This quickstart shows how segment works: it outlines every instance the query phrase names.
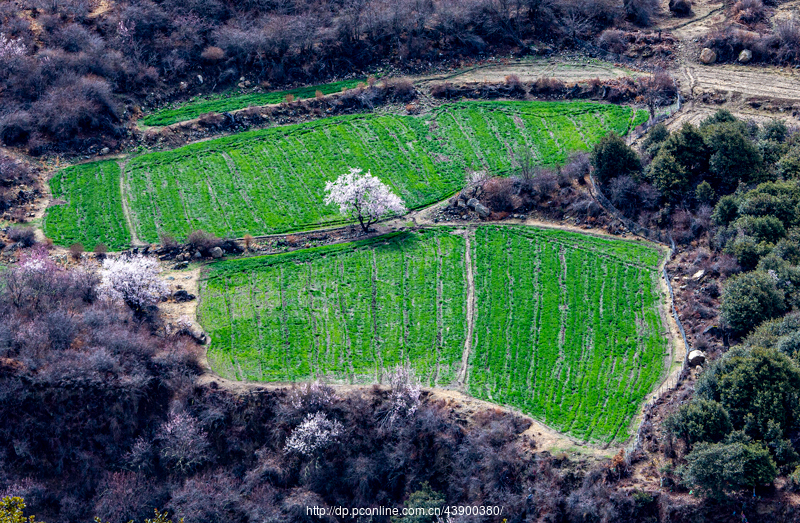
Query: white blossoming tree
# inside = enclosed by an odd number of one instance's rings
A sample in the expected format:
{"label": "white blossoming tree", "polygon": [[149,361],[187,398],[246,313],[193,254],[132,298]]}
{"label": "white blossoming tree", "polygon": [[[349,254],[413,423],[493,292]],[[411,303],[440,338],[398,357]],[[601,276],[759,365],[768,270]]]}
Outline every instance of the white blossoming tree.
{"label": "white blossoming tree", "polygon": [[398,365],[390,374],[389,379],[391,390],[388,408],[383,419],[384,424],[391,426],[401,419],[412,416],[417,410],[420,404],[421,388],[420,382],[416,375],[414,370],[408,365]]}
{"label": "white blossoming tree", "polygon": [[173,413],[161,427],[156,436],[156,440],[160,445],[160,455],[165,464],[170,468],[182,473],[187,473],[203,464],[208,458],[209,443],[205,432],[199,425],[196,419],[185,413]]}
{"label": "white blossoming tree", "polygon": [[296,453],[305,456],[312,456],[324,449],[334,442],[342,433],[344,429],[341,423],[336,420],[330,420],[324,412],[317,412],[316,413],[307,415],[304,421],[294,429],[286,441],[285,450],[289,453]]}
{"label": "white blossoming tree", "polygon": [[7,38],[5,34],[0,33],[0,59],[20,56],[24,55],[26,51],[26,47],[24,43],[22,43],[21,39]]}
{"label": "white blossoming tree", "polygon": [[335,204],[339,206],[340,213],[358,221],[364,232],[368,232],[371,225],[383,217],[393,214],[401,214],[407,211],[400,197],[396,195],[383,183],[369,171],[364,174],[362,170],[357,168],[351,168],[349,172],[341,175],[336,181],[326,183],[326,194],[325,205]]}
{"label": "white blossoming tree", "polygon": [[159,278],[160,268],[155,259],[141,255],[136,256],[104,260],[102,274],[101,293],[111,299],[118,299],[124,302],[137,314],[144,314],[149,307],[153,306],[168,294],[168,286]]}

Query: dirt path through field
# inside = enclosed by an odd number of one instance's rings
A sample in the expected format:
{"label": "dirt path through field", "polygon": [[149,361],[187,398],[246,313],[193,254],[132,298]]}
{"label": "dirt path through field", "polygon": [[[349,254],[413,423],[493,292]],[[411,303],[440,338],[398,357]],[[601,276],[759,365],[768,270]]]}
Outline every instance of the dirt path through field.
{"label": "dirt path through field", "polygon": [[[501,409],[524,417],[532,423],[524,434],[536,440],[536,451],[576,453],[604,460],[613,455],[622,444],[600,445],[581,442],[555,430],[512,407],[504,406],[473,398],[464,392],[465,388],[474,327],[475,295],[471,247],[474,236],[474,229],[481,224],[460,222],[434,224],[433,217],[440,206],[445,205],[444,201],[382,224],[386,231],[422,226],[450,225],[462,229],[456,232],[465,237],[467,273],[467,335],[457,380],[457,389],[425,389],[430,398],[448,401],[457,410],[469,418],[484,409]],[[295,386],[290,383],[269,383],[231,380],[218,375],[209,364],[206,346],[200,359],[205,371],[197,383],[206,384],[213,382],[227,390],[238,393],[262,389],[276,390]],[[506,220],[503,225],[519,225],[562,230],[608,238],[621,238],[599,229],[587,229],[564,223],[547,222],[534,218],[522,220]],[[162,274],[168,279],[174,291],[182,288],[198,296],[203,265],[188,271],[167,270]],[[184,303],[165,303],[161,305],[166,319],[173,322],[182,317],[190,318],[196,328],[200,329],[197,319],[198,299]],[[365,392],[372,385],[332,385],[341,394],[352,394]],[[670,361],[679,355],[682,360],[681,344],[675,343],[675,349],[665,358]],[[674,341],[678,329],[673,320],[666,330]],[[671,310],[670,295],[666,294],[662,312]],[[646,241],[634,236],[627,238],[637,241]],[[672,317],[668,314],[662,315],[666,321]],[[668,380],[658,386],[660,390]]]}
{"label": "dirt path through field", "polygon": [[520,80],[525,82],[532,81],[542,78],[557,78],[566,83],[580,82],[596,78],[606,80],[626,76],[636,77],[645,74],[612,63],[576,55],[572,56],[545,58],[531,58],[512,60],[500,60],[496,63],[489,63],[447,73],[408,77],[419,86],[426,86],[430,83],[448,81],[457,84],[477,82],[503,82],[508,75],[517,75]]}
{"label": "dirt path through field", "polygon": [[471,349],[474,330],[475,288],[471,249],[472,242],[474,238],[474,232],[467,230],[462,232],[465,239],[465,264],[467,284],[466,313],[467,329],[467,333],[464,345],[461,366],[458,375],[457,382],[460,389],[464,390],[466,383],[468,366]]}

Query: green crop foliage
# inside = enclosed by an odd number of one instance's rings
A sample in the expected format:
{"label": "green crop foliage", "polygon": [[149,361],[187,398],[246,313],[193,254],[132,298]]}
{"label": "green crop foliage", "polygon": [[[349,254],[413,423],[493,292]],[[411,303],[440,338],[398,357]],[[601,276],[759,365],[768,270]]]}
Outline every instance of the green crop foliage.
{"label": "green crop foliage", "polygon": [[[161,232],[183,239],[193,230],[202,229],[221,237],[236,237],[293,232],[344,223],[336,207],[323,205],[325,184],[354,166],[369,170],[390,186],[412,210],[446,198],[462,188],[470,170],[506,175],[515,171],[528,150],[540,164],[553,165],[563,162],[571,151],[589,150],[610,128],[624,135],[633,119],[630,107],[584,102],[467,102],[444,105],[431,115],[409,116],[365,114],[322,119],[307,123],[253,131],[185,146],[171,151],[145,154],[128,161],[123,175],[128,206],[136,236],[143,241],[157,242]],[[48,226],[56,242],[64,246],[69,231],[84,230],[85,245],[94,244],[93,231],[105,228],[108,202],[90,197],[106,179],[79,183],[74,178],[84,171],[66,170],[57,175],[58,192],[75,206],[74,211],[48,217]],[[116,234],[110,245],[120,246],[131,240],[128,232],[115,228],[103,234]],[[121,199],[118,193],[109,202]]]}
{"label": "green crop foliage", "polygon": [[603,239],[564,232],[517,228],[482,227],[477,230],[474,248],[476,312],[468,389],[474,396],[518,408],[554,428],[585,440],[610,441],[627,437],[629,426],[644,399],[661,377],[665,355],[665,341],[660,335],[661,323],[657,310],[659,299],[656,283],[658,255],[656,250],[639,243]]}
{"label": "green crop foliage", "polygon": [[644,110],[638,110],[631,125],[631,128],[634,128],[645,123],[650,120],[650,115],[648,111]]}
{"label": "green crop foliage", "polygon": [[290,254],[216,263],[203,285],[198,317],[212,337],[209,359],[217,371],[230,378],[271,381],[298,381],[318,378],[359,383],[380,381],[386,370],[409,362],[426,384],[443,386],[453,382],[460,366],[465,337],[466,285],[463,268],[465,238],[441,230],[393,235],[375,240],[308,250]]}
{"label": "green crop foliage", "polygon": [[[468,367],[467,390],[476,397],[516,407],[558,430],[588,441],[623,440],[643,400],[663,375],[666,346],[658,313],[657,270],[659,252],[645,244],[534,228],[485,226],[478,228],[471,243],[476,303],[473,344]],[[215,370],[228,378],[286,382],[321,378],[337,382],[368,383],[380,380],[386,370],[399,363],[411,363],[426,385],[453,386],[462,360],[468,321],[466,317],[466,258],[464,238],[445,227],[413,233],[398,233],[371,240],[276,255],[214,263],[201,288],[198,318],[212,339],[208,358]]]}
{"label": "green crop foliage", "polygon": [[111,249],[121,249],[127,247],[131,240],[125,221],[120,190],[120,167],[115,161],[103,161],[72,166],[58,172],[49,182],[53,197],[56,202],[63,200],[63,204],[57,203],[49,208],[44,223],[44,233],[57,244],[67,246],[80,242],[90,251],[98,243],[103,243]]}
{"label": "green crop foliage", "polygon": [[287,95],[292,95],[295,100],[313,98],[318,90],[325,95],[336,93],[357,87],[359,83],[366,82],[365,78],[355,79],[298,88],[289,90],[260,93],[219,95],[211,98],[195,100],[174,108],[162,109],[142,118],[142,124],[148,126],[164,126],[196,118],[204,114],[212,112],[221,113],[252,107],[280,103],[284,101]]}

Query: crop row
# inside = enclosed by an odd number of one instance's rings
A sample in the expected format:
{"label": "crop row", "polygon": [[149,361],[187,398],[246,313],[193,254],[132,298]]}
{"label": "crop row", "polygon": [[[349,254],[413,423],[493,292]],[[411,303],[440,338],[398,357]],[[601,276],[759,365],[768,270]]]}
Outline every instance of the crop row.
{"label": "crop row", "polygon": [[354,88],[366,80],[361,78],[280,91],[276,91],[264,93],[236,94],[225,94],[210,98],[194,100],[174,108],[162,109],[146,116],[142,119],[142,123],[147,126],[164,126],[196,118],[206,113],[213,112],[220,113],[243,109],[249,107],[281,103],[290,94],[295,100],[313,98],[318,90],[326,95],[335,93]]}

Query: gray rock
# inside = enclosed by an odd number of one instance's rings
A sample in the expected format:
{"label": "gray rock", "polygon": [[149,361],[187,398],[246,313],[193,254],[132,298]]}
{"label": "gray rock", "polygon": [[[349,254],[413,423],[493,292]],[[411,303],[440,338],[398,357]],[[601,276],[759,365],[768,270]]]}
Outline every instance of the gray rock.
{"label": "gray rock", "polygon": [[171,268],[174,270],[182,270],[188,268],[188,261],[180,261]]}
{"label": "gray rock", "polygon": [[217,247],[212,248],[210,251],[211,256],[216,259],[223,257],[223,252],[221,248],[217,246]]}
{"label": "gray rock", "polygon": [[103,147],[100,152],[101,155],[105,155],[109,154],[110,150],[109,147]]}
{"label": "gray rock", "polygon": [[482,217],[488,217],[491,213],[490,209],[489,209],[485,206],[479,203],[477,203],[475,207],[475,211]]}
{"label": "gray rock", "polygon": [[707,65],[712,64],[716,61],[717,55],[712,49],[708,48],[703,48],[700,55],[700,60],[702,63]]}
{"label": "gray rock", "polygon": [[718,338],[722,338],[725,332],[718,326],[714,325],[710,325],[703,330],[704,335],[712,336]]}
{"label": "gray rock", "polygon": [[742,51],[741,51],[738,57],[738,61],[743,64],[745,64],[749,63],[752,59],[752,51],[746,49]]}
{"label": "gray rock", "polygon": [[693,366],[702,365],[706,359],[706,355],[703,351],[699,350],[692,350],[688,355],[688,360],[689,364]]}
{"label": "gray rock", "polygon": [[705,276],[706,272],[703,268],[692,275],[691,279],[697,281],[701,280],[704,276]]}
{"label": "gray rock", "polygon": [[203,84],[203,76],[201,75],[197,75],[197,77],[196,77],[199,84]]}
{"label": "gray rock", "polygon": [[180,303],[195,300],[196,296],[187,292],[186,290],[182,289],[173,293],[173,298],[175,301]]}
{"label": "gray rock", "polygon": [[197,259],[202,259],[202,253],[201,255],[200,251],[196,251],[194,255],[194,258]]}
{"label": "gray rock", "polygon": [[466,204],[466,202],[462,199],[458,199],[457,202],[457,207],[464,207]]}
{"label": "gray rock", "polygon": [[476,205],[480,204],[476,198],[470,198],[466,203],[467,206],[472,209],[475,209]]}

